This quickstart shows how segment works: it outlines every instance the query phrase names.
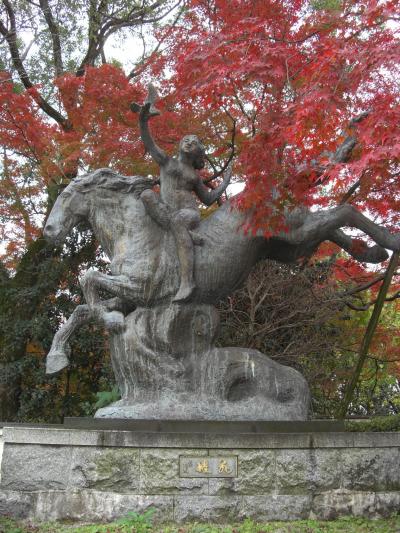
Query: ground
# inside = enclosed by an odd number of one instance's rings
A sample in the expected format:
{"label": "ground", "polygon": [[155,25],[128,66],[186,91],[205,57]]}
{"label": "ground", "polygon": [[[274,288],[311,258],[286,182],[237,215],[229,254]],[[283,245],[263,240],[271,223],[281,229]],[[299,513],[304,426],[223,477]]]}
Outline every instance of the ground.
{"label": "ground", "polygon": [[27,522],[19,522],[5,518],[0,518],[0,533],[400,533],[400,514],[386,519],[368,520],[361,518],[345,518],[328,522],[309,520],[305,520],[293,522],[273,522],[265,524],[258,524],[246,519],[242,524],[224,525],[201,524],[197,523],[180,526],[169,525],[157,526],[151,526],[151,516],[133,514],[113,524],[100,524],[82,525],[63,523],[49,523],[35,524]]}

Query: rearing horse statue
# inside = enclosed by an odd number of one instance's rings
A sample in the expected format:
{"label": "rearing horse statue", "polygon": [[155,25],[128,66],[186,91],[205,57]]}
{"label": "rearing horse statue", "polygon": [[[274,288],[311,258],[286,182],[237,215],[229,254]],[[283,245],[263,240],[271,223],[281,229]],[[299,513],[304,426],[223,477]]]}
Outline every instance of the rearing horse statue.
{"label": "rearing horse statue", "polygon": [[[160,399],[166,406],[165,393],[175,405],[177,394],[187,403],[186,394],[208,395],[199,417],[210,418],[209,398],[219,398],[221,416],[239,419],[248,400],[260,396],[267,398],[261,387],[269,380],[276,381],[276,373],[289,372],[291,383],[297,382],[288,401],[286,392],[276,391],[274,400],[291,404],[292,414],[284,414],[281,404],[279,414],[266,414],[253,409],[253,418],[304,418],[308,397],[307,388],[302,377],[294,370],[270,361],[269,370],[264,369],[266,357],[255,351],[236,348],[216,349],[213,345],[218,323],[213,304],[236,289],[246,278],[257,260],[272,259],[287,263],[311,254],[324,241],[329,240],[340,246],[359,261],[377,263],[386,259],[388,255],[385,249],[400,250],[400,234],[394,234],[374,223],[348,204],[314,213],[300,207],[285,215],[288,231],[268,238],[246,234],[242,229],[249,213],[238,211],[228,202],[202,221],[196,231],[202,242],[202,246],[195,246],[194,267],[195,288],[190,303],[172,302],[180,283],[179,265],[174,238],[170,231],[156,223],[148,213],[140,196],[152,187],[151,179],[137,176],[123,176],[109,169],[102,169],[74,179],[59,196],[48,219],[44,232],[46,238],[55,244],[61,244],[72,228],[82,221],[88,222],[110,261],[110,275],[90,270],[82,277],[81,284],[87,304],[78,306],[69,319],[56,334],[47,361],[47,372],[57,372],[68,364],[68,340],[74,330],[89,319],[100,320],[111,333],[112,362],[123,400],[114,408],[96,416],[152,416],[160,412]],[[375,246],[353,246],[353,240],[342,231],[341,227],[353,227],[362,231],[375,241]],[[200,363],[182,363],[182,349],[195,354],[207,354]],[[211,364],[221,374],[203,383]],[[111,299],[103,301],[98,294],[100,290],[109,294]],[[227,403],[243,406],[233,414]],[[293,414],[293,407],[295,403],[303,405],[298,414]],[[132,411],[133,402],[144,408]],[[179,328],[190,330],[190,334],[179,332]],[[261,369],[255,378],[254,365]],[[176,382],[182,379],[182,391]],[[200,364],[195,373],[192,367]]]}

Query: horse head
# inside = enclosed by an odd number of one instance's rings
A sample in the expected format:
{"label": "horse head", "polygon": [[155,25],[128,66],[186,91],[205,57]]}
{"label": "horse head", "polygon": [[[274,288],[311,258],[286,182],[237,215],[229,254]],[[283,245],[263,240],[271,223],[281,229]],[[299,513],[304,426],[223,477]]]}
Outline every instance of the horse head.
{"label": "horse head", "polygon": [[47,240],[54,244],[58,244],[62,243],[71,230],[80,222],[85,220],[92,224],[93,214],[96,214],[96,200],[103,198],[107,191],[130,193],[137,199],[143,190],[152,187],[153,183],[151,179],[139,176],[123,176],[112,170],[106,168],[97,170],[91,173],[73,179],[58,197],[47,220],[44,230],[44,235]]}
{"label": "horse head", "polygon": [[87,217],[88,208],[87,204],[82,197],[82,194],[76,186],[74,179],[63,191],[58,197],[53,207],[45,225],[43,232],[45,238],[50,242],[55,245],[61,244],[70,232],[76,225]]}

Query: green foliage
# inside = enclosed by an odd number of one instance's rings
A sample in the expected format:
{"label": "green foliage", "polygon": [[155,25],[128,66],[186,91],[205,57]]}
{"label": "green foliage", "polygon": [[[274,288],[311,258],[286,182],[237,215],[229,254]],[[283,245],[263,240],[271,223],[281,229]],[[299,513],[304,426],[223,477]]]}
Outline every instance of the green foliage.
{"label": "green foliage", "polygon": [[225,525],[190,523],[182,526],[174,525],[151,526],[151,519],[154,509],[150,509],[141,515],[133,512],[126,518],[110,524],[85,525],[81,526],[67,525],[58,523],[40,524],[19,523],[12,520],[0,517],[0,533],[148,533],[241,533],[368,533],[393,533],[400,530],[400,516],[395,516],[385,519],[376,519],[372,520],[356,517],[347,517],[332,521],[303,520],[288,522],[272,522],[260,524],[248,519],[241,523]]}
{"label": "green foliage", "polygon": [[341,10],[342,6],[342,4],[341,0],[312,0],[311,2],[311,6],[313,10],[318,11],[323,11],[321,10],[330,11],[337,11]]}
{"label": "green foliage", "polygon": [[70,366],[59,374],[48,376],[45,372],[45,357],[50,348],[53,336],[64,320],[70,315],[82,298],[79,280],[81,269],[91,266],[101,270],[106,268],[103,259],[97,255],[91,236],[86,232],[76,232],[68,239],[64,248],[56,254],[37,245],[33,248],[31,256],[25,255],[23,265],[13,277],[0,276],[0,420],[59,423],[66,416],[86,416],[93,413],[96,391],[112,389],[113,381],[107,346],[101,327],[90,323],[81,328],[71,340]]}
{"label": "green foliage", "polygon": [[[391,415],[400,413],[400,384],[398,363],[399,359],[399,340],[398,330],[400,325],[397,307],[395,303],[387,303],[383,309],[366,359],[359,379],[353,394],[353,398],[348,410],[348,415],[359,416],[371,416],[375,417]],[[363,311],[350,311],[343,334],[344,341],[340,353],[340,361],[337,362],[336,373],[341,382],[339,393],[334,402],[339,406],[342,393],[345,384],[350,378],[357,364],[360,345],[372,313],[372,306],[368,309]],[[355,302],[356,306],[363,305],[365,301],[370,301],[374,300],[374,295],[369,292],[362,295],[362,299]]]}
{"label": "green foliage", "polygon": [[345,425],[346,431],[359,432],[389,432],[400,431],[400,414],[386,416],[376,417],[366,420],[360,420],[356,421],[346,420]]}
{"label": "green foliage", "polygon": [[131,512],[125,517],[117,521],[116,523],[124,528],[126,528],[121,531],[135,531],[135,533],[146,533],[152,530],[152,522],[153,516],[156,510],[155,508],[150,508],[141,514],[135,512]]}
{"label": "green foliage", "polygon": [[94,406],[95,409],[99,409],[104,407],[120,399],[120,394],[118,389],[115,385],[111,391],[100,391],[96,393],[97,400]]}
{"label": "green foliage", "polygon": [[0,532],[3,533],[25,533],[29,530],[29,526],[25,526],[24,524],[20,524],[13,520],[9,518],[5,517],[0,517]]}

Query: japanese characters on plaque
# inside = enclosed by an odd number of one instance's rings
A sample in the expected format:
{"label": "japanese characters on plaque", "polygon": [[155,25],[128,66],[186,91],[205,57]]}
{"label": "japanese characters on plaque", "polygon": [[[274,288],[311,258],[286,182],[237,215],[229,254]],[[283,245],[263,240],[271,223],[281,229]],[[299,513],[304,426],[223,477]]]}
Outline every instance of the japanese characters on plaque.
{"label": "japanese characters on plaque", "polygon": [[237,456],[204,456],[200,457],[186,456],[180,456],[179,467],[179,471],[180,477],[237,477]]}

